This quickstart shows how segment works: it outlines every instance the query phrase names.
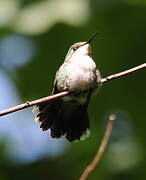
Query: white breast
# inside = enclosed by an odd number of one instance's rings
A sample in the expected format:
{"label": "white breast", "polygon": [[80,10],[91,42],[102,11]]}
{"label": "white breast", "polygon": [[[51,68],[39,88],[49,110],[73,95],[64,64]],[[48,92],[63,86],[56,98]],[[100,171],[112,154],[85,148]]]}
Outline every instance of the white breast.
{"label": "white breast", "polygon": [[[94,86],[95,82],[95,74],[94,74],[96,69],[96,65],[90,56],[85,56],[81,55],[83,56],[75,56],[71,59],[70,64],[67,68],[68,69],[69,77],[69,84],[70,88],[74,89],[83,90],[89,89],[90,87]],[[75,58],[77,59],[72,59]]]}

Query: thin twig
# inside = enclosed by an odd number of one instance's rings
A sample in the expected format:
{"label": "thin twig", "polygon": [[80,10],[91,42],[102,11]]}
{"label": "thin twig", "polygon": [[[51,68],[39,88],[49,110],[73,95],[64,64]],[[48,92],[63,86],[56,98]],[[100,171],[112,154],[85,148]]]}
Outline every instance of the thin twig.
{"label": "thin twig", "polygon": [[80,180],[86,180],[89,175],[93,170],[98,163],[102,156],[104,152],[110,137],[113,126],[113,123],[116,118],[115,114],[111,114],[109,117],[109,118],[105,132],[105,133],[99,148],[98,149],[98,150],[93,160],[92,161],[86,168],[79,179]]}
{"label": "thin twig", "polygon": [[34,105],[41,104],[39,103],[44,103],[52,100],[55,99],[65,96],[69,94],[67,91],[63,91],[65,92],[58,93],[54,95],[45,97],[43,98],[32,101],[28,102],[30,101],[28,101],[25,103],[18,105],[2,111],[0,111],[0,116],[3,116],[14,112],[17,111],[30,107]]}
{"label": "thin twig", "polygon": [[101,82],[104,83],[109,82],[111,80],[119,78],[127,75],[133,73],[142,69],[146,68],[146,63],[140,65],[125,71],[115,74],[114,74],[102,79]]}
{"label": "thin twig", "polygon": [[[39,99],[32,101],[27,101],[27,102],[13,107],[2,111],[0,111],[0,116],[2,116],[18,111],[29,107],[35,105],[42,103],[47,102],[51,100],[65,96],[69,94],[69,92],[65,91],[51,96],[49,96]],[[103,84],[110,81],[111,80],[119,78],[123,76],[125,76],[129,74],[145,68],[146,68],[146,63],[145,63],[141,65],[125,71],[115,74],[114,74],[102,79],[101,82]]]}

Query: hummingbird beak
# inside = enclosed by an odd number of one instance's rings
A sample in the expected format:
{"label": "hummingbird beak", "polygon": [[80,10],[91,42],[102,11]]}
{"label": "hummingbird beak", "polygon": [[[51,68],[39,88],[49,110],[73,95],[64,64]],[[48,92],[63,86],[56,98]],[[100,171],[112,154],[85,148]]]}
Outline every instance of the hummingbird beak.
{"label": "hummingbird beak", "polygon": [[97,33],[98,32],[95,33],[91,36],[87,42],[85,42],[84,46],[86,44],[90,44],[92,40],[96,37]]}

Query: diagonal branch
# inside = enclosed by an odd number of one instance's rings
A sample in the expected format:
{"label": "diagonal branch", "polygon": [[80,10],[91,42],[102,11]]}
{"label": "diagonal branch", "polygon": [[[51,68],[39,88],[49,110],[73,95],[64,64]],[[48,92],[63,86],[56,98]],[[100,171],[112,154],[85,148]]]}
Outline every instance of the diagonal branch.
{"label": "diagonal branch", "polygon": [[[27,102],[10,108],[2,111],[0,111],[0,116],[3,116],[20,110],[30,107],[34,105],[40,104],[46,102],[47,102],[54,99],[63,97],[69,94],[69,92],[65,91],[51,96],[49,96],[39,99],[32,101],[27,101]],[[146,68],[146,63],[143,64],[128,70],[115,74],[109,76],[105,78],[101,79],[101,83],[103,84],[108,82],[114,79],[121,78],[119,77],[125,76],[131,73],[133,73],[142,69]]]}
{"label": "diagonal branch", "polygon": [[89,175],[94,169],[96,165],[97,165],[103,154],[105,150],[107,145],[112,131],[113,125],[114,120],[116,119],[116,115],[115,114],[111,114],[109,117],[109,118],[105,132],[104,136],[97,152],[94,158],[90,164],[88,165],[79,179],[80,180],[86,180]]}
{"label": "diagonal branch", "polygon": [[146,63],[140,65],[125,71],[115,74],[114,74],[102,79],[101,82],[104,83],[109,82],[111,80],[119,78],[130,74],[140,70],[146,68]]}
{"label": "diagonal branch", "polygon": [[32,101],[28,102],[30,101],[28,101],[24,103],[10,108],[2,111],[0,111],[0,116],[2,116],[18,111],[32,106],[35,105],[47,102],[52,100],[55,99],[65,96],[69,94],[69,92],[65,91],[64,92],[58,93],[54,95],[49,96],[42,98]]}

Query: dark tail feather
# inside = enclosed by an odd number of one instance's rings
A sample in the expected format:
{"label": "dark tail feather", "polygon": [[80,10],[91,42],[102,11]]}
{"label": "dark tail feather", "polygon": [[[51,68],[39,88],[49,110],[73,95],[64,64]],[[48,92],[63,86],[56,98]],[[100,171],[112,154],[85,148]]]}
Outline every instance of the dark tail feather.
{"label": "dark tail feather", "polygon": [[56,100],[39,105],[38,105],[34,108],[34,112],[38,111],[37,112],[36,121],[41,123],[41,124],[40,128],[45,131],[49,129],[51,130],[51,136],[54,138],[59,138],[63,135],[71,142],[86,139],[90,134],[89,120],[87,112],[87,105],[79,104],[76,102],[75,104],[70,102],[69,103],[62,101],[64,100],[58,99],[60,100]]}
{"label": "dark tail feather", "polygon": [[48,130],[51,126],[52,124],[58,116],[58,111],[60,103],[60,101],[59,100],[56,100],[52,101],[38,105],[34,107],[33,111],[36,115],[35,121],[38,122],[40,122],[41,123],[40,128],[44,131]]}
{"label": "dark tail feather", "polygon": [[64,103],[62,109],[62,113],[64,118],[63,119],[63,126],[66,138],[71,142],[76,141],[83,140],[87,138],[90,134],[89,119],[87,111],[87,106],[82,104],[72,104]]}

